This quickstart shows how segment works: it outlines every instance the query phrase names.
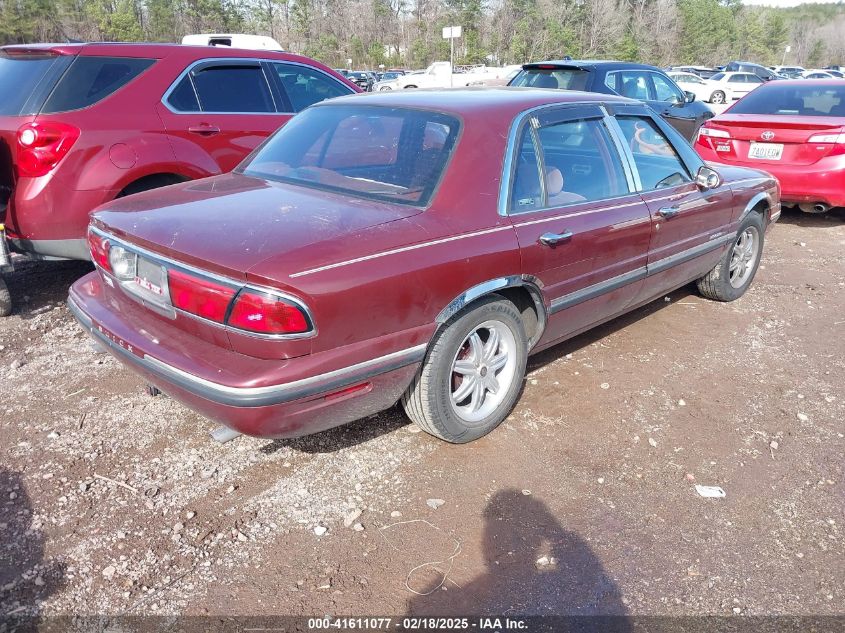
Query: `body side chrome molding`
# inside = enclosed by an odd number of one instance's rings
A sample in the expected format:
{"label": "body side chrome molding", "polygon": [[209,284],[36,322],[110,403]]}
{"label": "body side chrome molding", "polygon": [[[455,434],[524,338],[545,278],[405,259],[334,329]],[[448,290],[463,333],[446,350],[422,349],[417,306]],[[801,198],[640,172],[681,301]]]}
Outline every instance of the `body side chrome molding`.
{"label": "body side chrome molding", "polygon": [[648,267],[648,276],[656,274],[700,256],[719,248],[736,239],[736,234],[731,234],[717,237],[708,241],[685,250],[666,257],[649,264]]}
{"label": "body side chrome molding", "polygon": [[81,310],[72,297],[68,302],[69,309],[84,328],[111,351],[129,362],[195,395],[219,404],[237,407],[257,407],[281,404],[319,394],[372,378],[381,374],[421,362],[428,344],[422,344],[323,374],[286,383],[264,387],[244,388],[226,386],[201,378],[165,363],[149,355],[140,356],[118,344],[95,325],[92,319]]}
{"label": "body side chrome molding", "polygon": [[631,283],[644,279],[647,275],[647,267],[643,266],[604,281],[594,284],[560,297],[552,302],[550,308],[550,313],[553,314],[620,288]]}
{"label": "body side chrome molding", "polygon": [[554,314],[560,311],[597,297],[666,270],[712,251],[734,240],[736,236],[732,234],[726,236],[722,235],[703,243],[644,266],[632,270],[604,281],[591,285],[558,298],[551,302],[549,313]]}

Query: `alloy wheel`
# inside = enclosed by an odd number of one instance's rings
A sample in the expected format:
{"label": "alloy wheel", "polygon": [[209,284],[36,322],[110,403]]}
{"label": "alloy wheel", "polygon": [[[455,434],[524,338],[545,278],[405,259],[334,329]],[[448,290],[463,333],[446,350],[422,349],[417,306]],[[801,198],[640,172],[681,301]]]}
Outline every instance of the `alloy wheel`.
{"label": "alloy wheel", "polygon": [[474,423],[482,421],[494,412],[506,398],[515,376],[517,367],[516,340],[510,328],[500,321],[490,320],[482,323],[471,330],[459,348],[452,363],[450,402],[456,414],[466,423]]}

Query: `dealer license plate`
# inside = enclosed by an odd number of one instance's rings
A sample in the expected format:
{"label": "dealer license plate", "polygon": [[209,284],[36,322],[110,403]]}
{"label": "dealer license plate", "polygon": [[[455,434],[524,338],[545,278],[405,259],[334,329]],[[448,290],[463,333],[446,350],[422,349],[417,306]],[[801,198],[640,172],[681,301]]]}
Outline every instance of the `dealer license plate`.
{"label": "dealer license plate", "polygon": [[142,290],[157,298],[162,302],[168,302],[165,291],[167,287],[166,282],[166,272],[163,266],[156,264],[138,255],[136,275],[133,282]]}

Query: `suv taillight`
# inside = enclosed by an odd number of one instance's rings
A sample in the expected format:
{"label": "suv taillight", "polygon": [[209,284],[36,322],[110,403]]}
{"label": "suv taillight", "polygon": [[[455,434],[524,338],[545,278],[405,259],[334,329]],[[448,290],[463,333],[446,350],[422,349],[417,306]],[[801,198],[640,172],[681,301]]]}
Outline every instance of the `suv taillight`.
{"label": "suv taillight", "polygon": [[18,156],[17,160],[18,168],[22,175],[33,177],[43,176],[50,172],[67,154],[80,135],[80,130],[73,126],[58,122],[31,122],[20,127],[17,132]]}

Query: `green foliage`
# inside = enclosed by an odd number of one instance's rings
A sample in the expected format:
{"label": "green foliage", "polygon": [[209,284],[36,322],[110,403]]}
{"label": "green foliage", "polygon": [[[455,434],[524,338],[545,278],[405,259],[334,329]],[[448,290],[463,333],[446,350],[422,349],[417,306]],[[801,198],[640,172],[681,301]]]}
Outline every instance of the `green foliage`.
{"label": "green foliage", "polygon": [[[455,42],[455,62],[461,64],[482,64],[491,56],[501,64],[570,56],[595,55],[653,63],[694,63],[716,65],[738,58],[773,65],[786,61],[812,67],[845,60],[845,4],[805,4],[785,9],[745,5],[742,0],[0,0],[0,44],[67,40],[178,41],[187,33],[214,32],[253,32],[275,36],[283,45],[337,66],[352,58],[355,66],[376,68],[380,65],[424,67],[433,61],[449,59],[449,42],[441,37],[442,26],[461,25],[464,36]],[[792,46],[792,54],[784,56],[786,45]]]}

